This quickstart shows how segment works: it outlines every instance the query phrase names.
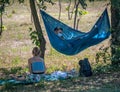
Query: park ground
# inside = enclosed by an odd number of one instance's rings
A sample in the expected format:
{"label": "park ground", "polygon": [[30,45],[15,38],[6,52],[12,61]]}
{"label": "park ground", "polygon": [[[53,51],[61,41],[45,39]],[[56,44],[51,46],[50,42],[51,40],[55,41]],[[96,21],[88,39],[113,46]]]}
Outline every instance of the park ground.
{"label": "park ground", "polygon": [[[83,51],[76,55],[72,56],[68,56],[61,54],[53,49],[50,44],[45,30],[44,25],[41,18],[40,19],[41,25],[43,30],[44,36],[47,42],[46,49],[45,58],[45,62],[47,69],[46,73],[51,73],[55,71],[55,70],[68,71],[74,68],[78,71],[79,67],[78,62],[81,59],[88,58],[91,64],[93,71],[93,76],[89,77],[80,77],[64,80],[55,81],[51,82],[45,81],[41,81],[40,83],[29,85],[12,85],[8,84],[6,85],[0,86],[0,92],[97,92],[120,92],[120,73],[119,71],[120,69],[115,67],[111,66],[111,63],[108,58],[107,62],[103,62],[103,58],[100,58],[100,62],[96,62],[95,58],[97,53],[101,52],[102,51],[98,48],[104,47],[103,48],[109,47],[110,43],[110,38],[97,45],[91,47]],[[16,3],[6,7],[6,9],[3,16],[4,30],[0,39],[0,79],[7,79],[11,73],[17,75],[22,74],[28,70],[27,66],[27,62],[28,58],[32,56],[31,53],[32,48],[35,46],[30,38],[29,33],[30,35],[29,28],[31,28],[34,30],[34,25],[32,20],[28,1],[23,4],[20,4]],[[81,16],[80,19],[79,29],[83,31],[87,32],[91,29],[95,22],[98,18],[105,8],[105,4],[109,2],[108,1],[104,1],[100,2],[88,3],[88,6],[86,10],[88,11],[88,14]],[[68,25],[72,27],[73,25],[73,20],[68,20],[67,17],[67,12],[65,9],[67,5],[65,2],[62,5],[61,21]],[[53,5],[47,4],[48,8],[47,8],[46,12],[53,16],[53,17],[58,18],[58,4],[56,1],[56,4],[52,6]],[[110,15],[110,7],[108,7],[109,17]],[[39,9],[37,9],[38,11],[39,13]]]}

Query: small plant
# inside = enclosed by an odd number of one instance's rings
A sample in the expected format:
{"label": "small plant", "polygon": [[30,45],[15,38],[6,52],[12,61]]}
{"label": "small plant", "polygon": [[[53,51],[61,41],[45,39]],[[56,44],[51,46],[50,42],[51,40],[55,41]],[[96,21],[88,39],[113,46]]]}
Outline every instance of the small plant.
{"label": "small plant", "polygon": [[13,67],[15,68],[11,68],[10,71],[12,74],[16,74],[18,72],[22,70],[22,68],[20,67]]}
{"label": "small plant", "polygon": [[96,58],[95,58],[97,63],[101,61],[103,61],[105,64],[109,59],[110,61],[110,58],[109,47],[103,47],[105,48],[101,48],[100,47],[99,52],[96,53]]}
{"label": "small plant", "polygon": [[93,70],[94,73],[97,74],[105,73],[109,71],[110,67],[110,65],[102,65],[102,63],[100,64],[101,63],[97,64],[96,64]]}
{"label": "small plant", "polygon": [[78,14],[79,16],[88,14],[88,11],[84,10],[81,10],[79,7],[78,9]]}

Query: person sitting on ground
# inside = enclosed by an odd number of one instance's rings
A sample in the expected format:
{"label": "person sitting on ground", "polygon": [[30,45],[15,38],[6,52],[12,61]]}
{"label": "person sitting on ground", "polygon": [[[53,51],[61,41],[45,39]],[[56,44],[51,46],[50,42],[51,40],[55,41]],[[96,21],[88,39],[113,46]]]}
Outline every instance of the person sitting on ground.
{"label": "person sitting on ground", "polygon": [[[36,73],[40,74],[44,74],[45,70],[43,71],[33,71],[32,68],[32,64],[36,62],[40,62],[44,62],[43,58],[40,57],[40,51],[38,47],[34,47],[32,51],[32,53],[33,57],[28,59],[29,72],[34,74],[38,74]],[[44,64],[45,63],[43,63],[43,64]],[[45,67],[44,66],[44,68],[45,68]]]}
{"label": "person sitting on ground", "polygon": [[[22,81],[25,80],[25,81],[36,82],[40,81],[41,78],[41,74],[44,74],[45,73],[45,65],[44,65],[44,61],[43,58],[40,57],[40,51],[38,47],[34,47],[32,51],[32,55],[34,56],[31,58],[28,59],[28,68],[29,68],[29,73],[25,74],[23,76],[14,76],[14,75],[10,75],[13,78],[17,80]],[[35,62],[43,62],[42,64],[43,64],[42,68],[44,68],[44,69],[42,69],[42,71],[33,71],[33,69],[32,70],[33,66],[32,65],[33,63],[35,63]],[[41,66],[40,67],[41,67]],[[41,69],[41,68],[40,69]]]}
{"label": "person sitting on ground", "polygon": [[60,38],[64,39],[63,35],[62,31],[63,33],[63,29],[59,27],[56,27],[54,30],[55,34],[57,34]]}

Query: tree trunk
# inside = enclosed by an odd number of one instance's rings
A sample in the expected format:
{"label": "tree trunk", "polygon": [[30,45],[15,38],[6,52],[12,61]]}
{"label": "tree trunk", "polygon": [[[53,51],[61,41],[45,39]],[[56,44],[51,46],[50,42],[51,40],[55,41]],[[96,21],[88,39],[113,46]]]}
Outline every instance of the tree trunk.
{"label": "tree trunk", "polygon": [[61,0],[59,0],[59,15],[58,19],[60,20],[61,14]]}
{"label": "tree trunk", "polygon": [[74,6],[71,11],[71,15],[70,18],[71,20],[74,12],[74,10],[76,7],[77,0],[74,0]]}
{"label": "tree trunk", "polygon": [[76,30],[78,30],[80,18],[78,18],[77,21],[76,26]]}
{"label": "tree trunk", "polygon": [[45,52],[46,42],[42,32],[42,30],[39,20],[37,13],[37,11],[35,5],[35,1],[34,0],[30,0],[30,7],[33,18],[34,23],[36,30],[36,31],[39,32],[37,33],[42,35],[38,35],[38,36],[40,43],[40,48],[41,52],[40,57],[44,58]]}
{"label": "tree trunk", "polygon": [[1,13],[1,17],[0,21],[1,19],[0,24],[0,37],[2,34],[2,27],[3,23],[2,18],[2,11],[0,11]]}
{"label": "tree trunk", "polygon": [[77,17],[78,7],[80,3],[79,0],[78,0],[78,4],[77,2],[75,11],[74,20],[74,24],[73,28],[75,29],[76,27],[76,23]]}
{"label": "tree trunk", "polygon": [[1,16],[0,21],[1,19],[0,24],[0,37],[2,35],[3,25],[2,14],[4,13],[2,13],[4,9],[4,4],[3,4],[1,5],[0,6],[0,16],[1,14],[0,18]]}
{"label": "tree trunk", "polygon": [[70,20],[70,12],[71,0],[69,0],[68,9],[68,20]]}
{"label": "tree trunk", "polygon": [[111,51],[112,57],[111,62],[112,60],[112,65],[119,65],[120,63],[120,0],[115,0],[117,1],[111,0],[111,26],[112,26],[111,30],[112,28],[111,33]]}

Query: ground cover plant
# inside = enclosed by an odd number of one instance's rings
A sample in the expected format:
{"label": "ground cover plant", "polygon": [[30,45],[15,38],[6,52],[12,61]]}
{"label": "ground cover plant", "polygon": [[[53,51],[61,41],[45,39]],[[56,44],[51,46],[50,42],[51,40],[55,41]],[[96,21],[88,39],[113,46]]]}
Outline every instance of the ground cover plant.
{"label": "ground cover plant", "polygon": [[[50,82],[46,81],[42,81],[36,84],[26,85],[16,85],[8,84],[1,86],[0,87],[0,92],[65,92],[63,91],[70,92],[97,92],[95,91],[102,92],[119,92],[120,90],[120,80],[119,76],[120,76],[119,68],[116,69],[116,67],[111,66],[110,57],[108,54],[106,56],[108,60],[104,62],[103,54],[104,56],[106,52],[109,53],[109,49],[106,51],[99,49],[101,48],[105,48],[109,47],[110,44],[109,39],[95,46],[89,48],[78,54],[74,56],[68,56],[61,54],[53,49],[50,44],[44,27],[43,23],[42,23],[42,27],[47,43],[46,51],[45,56],[45,62],[47,69],[46,73],[51,73],[57,70],[68,71],[74,68],[78,71],[79,67],[78,62],[80,59],[89,58],[93,71],[93,76],[88,78],[80,77],[64,80]],[[2,36],[0,39],[0,79],[5,79],[9,78],[9,74],[14,74],[18,75],[23,74],[23,73],[28,71],[27,64],[27,59],[32,56],[31,53],[32,48],[35,46],[30,38],[30,34],[29,30],[31,27],[33,31],[34,30],[34,26],[31,19],[31,16],[28,1],[23,4],[18,4],[17,2],[12,5],[8,7],[6,7],[6,10],[3,16],[3,21],[5,28],[3,32]],[[108,1],[104,1],[100,2],[88,3],[88,7],[87,8],[88,14],[81,16],[80,19],[79,29],[85,31],[89,31],[90,29],[93,25],[104,9],[107,2]],[[67,12],[65,8],[67,6],[66,5],[65,1],[62,5],[61,21],[65,23],[70,26],[73,26],[73,20],[68,20],[67,16]],[[47,12],[53,16],[53,17],[58,18],[58,4],[56,1],[56,4],[52,6],[53,5],[48,5],[48,9],[45,11]],[[41,22],[42,22],[42,19],[40,18]],[[98,60],[96,63],[96,59]],[[108,9],[109,11],[109,6]],[[109,15],[110,17],[110,12]],[[97,55],[98,57],[95,56]]]}

